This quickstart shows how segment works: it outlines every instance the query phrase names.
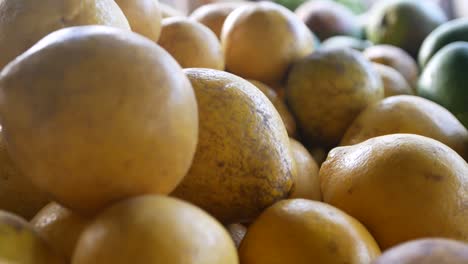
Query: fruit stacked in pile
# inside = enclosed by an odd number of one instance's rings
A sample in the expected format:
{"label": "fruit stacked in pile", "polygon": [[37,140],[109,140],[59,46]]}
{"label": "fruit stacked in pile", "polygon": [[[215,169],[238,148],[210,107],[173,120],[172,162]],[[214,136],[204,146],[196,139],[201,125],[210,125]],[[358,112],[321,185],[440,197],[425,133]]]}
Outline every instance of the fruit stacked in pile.
{"label": "fruit stacked in pile", "polygon": [[0,0],[0,252],[0,264],[74,264],[167,263],[173,264],[378,263],[468,263],[468,73],[468,18],[450,21],[439,7],[414,0],[380,1],[361,18],[334,1],[310,0],[293,12],[273,2],[247,2],[213,3],[200,7],[187,17],[156,0]]}

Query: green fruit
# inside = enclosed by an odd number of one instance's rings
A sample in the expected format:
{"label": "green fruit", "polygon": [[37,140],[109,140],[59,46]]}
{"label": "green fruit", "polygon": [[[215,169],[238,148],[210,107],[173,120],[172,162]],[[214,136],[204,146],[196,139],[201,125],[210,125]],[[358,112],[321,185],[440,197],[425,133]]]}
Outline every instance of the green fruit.
{"label": "green fruit", "polygon": [[329,38],[326,40],[321,44],[321,48],[351,48],[360,51],[362,51],[373,45],[370,41],[363,40],[352,37],[346,36],[336,36]]}
{"label": "green fruit", "polygon": [[413,0],[392,0],[378,2],[370,11],[370,15],[366,29],[368,39],[377,44],[389,44],[400,47],[412,55],[416,56],[423,41],[430,32],[447,20],[446,16],[440,7],[430,2]]}
{"label": "green fruit", "polygon": [[420,96],[427,98],[442,105],[452,112],[467,128],[468,126],[468,76],[467,72],[468,66],[468,42],[454,42],[446,46],[434,55],[427,65],[422,74],[418,86],[418,92]]}
{"label": "green fruit", "polygon": [[4,211],[0,211],[0,260],[4,260],[17,264],[61,264],[65,263],[61,258],[56,255],[45,241],[35,232],[30,224],[20,217]]}
{"label": "green fruit", "polygon": [[461,18],[449,22],[442,25],[432,32],[424,41],[421,47],[419,54],[418,60],[421,67],[425,67],[431,58],[442,48],[448,44],[458,41],[468,41],[468,18]]}

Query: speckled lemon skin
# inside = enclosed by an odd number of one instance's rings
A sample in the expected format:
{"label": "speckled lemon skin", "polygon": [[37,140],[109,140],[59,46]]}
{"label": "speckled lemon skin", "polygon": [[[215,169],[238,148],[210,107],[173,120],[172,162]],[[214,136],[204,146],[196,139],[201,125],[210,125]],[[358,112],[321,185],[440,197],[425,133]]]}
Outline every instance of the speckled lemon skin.
{"label": "speckled lemon skin", "polygon": [[277,93],[274,89],[265,84],[258,81],[252,80],[248,80],[253,84],[262,91],[273,104],[280,115],[290,137],[294,137],[296,134],[296,123],[293,117],[285,103],[283,99]]}
{"label": "speckled lemon skin", "polygon": [[385,249],[409,240],[427,237],[442,237],[468,241],[468,206],[468,164],[454,151],[438,141],[422,136],[410,134],[393,134],[384,136],[373,138],[356,145],[336,148],[332,150],[320,170],[321,186],[324,201],[343,210],[360,221],[367,227],[381,247]]}
{"label": "speckled lemon skin", "polygon": [[259,90],[246,80],[225,72],[205,69],[186,69],[185,71],[194,88],[198,103],[200,118],[200,131],[197,149],[192,166],[182,182],[175,191],[173,195],[189,201],[206,210],[224,223],[233,223],[249,221],[256,217],[261,211],[275,202],[288,196],[293,183],[292,176],[295,172],[289,144],[288,135],[279,115],[267,97]]}
{"label": "speckled lemon skin", "polygon": [[356,118],[348,129],[340,144],[343,145],[350,145],[359,143],[371,138],[388,134],[403,133],[417,134],[423,136],[429,137],[439,141],[450,147],[463,157],[468,160],[468,131],[453,114],[441,106],[433,102],[423,98],[415,96],[402,95],[387,98],[367,108]]}
{"label": "speckled lemon skin", "polygon": [[133,32],[102,26],[85,26],[62,29],[49,35],[5,68],[0,75],[0,114],[5,132],[7,149],[18,168],[39,187],[61,204],[82,214],[94,214],[118,200],[137,195],[149,193],[169,194],[188,172],[194,154],[198,137],[198,119],[196,99],[191,85],[178,64],[169,54],[152,41]]}
{"label": "speckled lemon skin", "polygon": [[339,143],[346,130],[359,113],[369,105],[384,98],[384,90],[379,75],[372,69],[372,65],[358,52],[350,49],[331,49],[318,51],[311,55],[295,63],[292,67],[287,79],[286,96],[287,102],[297,122],[299,131],[306,145],[314,146],[334,147]]}
{"label": "speckled lemon skin", "polygon": [[284,7],[267,1],[241,7],[232,12],[226,19],[221,32],[221,42],[223,46],[227,70],[243,78],[257,80],[272,85],[284,80],[285,76],[290,65],[296,60],[308,55],[313,52],[315,48],[312,34],[303,22],[293,13]]}
{"label": "speckled lemon skin", "polygon": [[188,18],[178,17],[169,18],[163,19],[161,35],[158,44],[171,54],[181,66],[183,68],[193,68],[193,67],[214,69],[219,70],[224,70],[225,66],[224,62],[224,58],[220,42],[213,32],[205,26]]}
{"label": "speckled lemon skin", "polygon": [[105,25],[130,30],[130,26],[123,12],[113,0],[42,0],[39,2],[35,0],[5,0],[0,2],[0,69],[19,55],[31,47],[38,41],[53,31],[72,26],[89,25]]}
{"label": "speckled lemon skin", "polygon": [[161,29],[161,23],[162,17],[160,8],[158,0],[115,0],[125,15],[129,23],[132,30],[133,31],[142,35],[156,42],[158,41],[160,35]]}
{"label": "speckled lemon skin", "polygon": [[339,264],[345,263],[354,264],[368,264],[380,255],[380,250],[374,239],[362,224],[352,217],[340,210],[324,203],[302,199],[282,200],[265,210],[255,222],[249,226],[247,233],[242,242],[239,251],[241,263],[246,264],[281,264],[288,263],[303,264],[316,263]]}

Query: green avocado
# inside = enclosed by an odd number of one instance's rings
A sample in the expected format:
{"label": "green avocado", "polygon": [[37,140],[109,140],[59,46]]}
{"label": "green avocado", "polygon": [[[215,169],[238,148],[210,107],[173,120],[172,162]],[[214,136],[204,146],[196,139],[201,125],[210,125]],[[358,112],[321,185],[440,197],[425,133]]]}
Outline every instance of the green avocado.
{"label": "green avocado", "polygon": [[432,31],[447,20],[445,13],[439,6],[431,2],[418,0],[384,0],[376,3],[370,11],[368,23],[366,29],[367,36],[369,40],[376,44],[389,44],[400,47],[409,53],[414,57],[416,57],[422,42]]}
{"label": "green avocado", "polygon": [[454,42],[447,45],[434,55],[428,63],[421,76],[418,85],[418,94],[443,106],[452,112],[461,122],[464,126],[468,128],[468,42]]}
{"label": "green avocado", "polygon": [[425,66],[435,53],[448,44],[458,41],[468,41],[468,18],[461,18],[446,23],[442,25],[433,31],[424,41],[419,52],[418,61],[421,67],[424,68]]}

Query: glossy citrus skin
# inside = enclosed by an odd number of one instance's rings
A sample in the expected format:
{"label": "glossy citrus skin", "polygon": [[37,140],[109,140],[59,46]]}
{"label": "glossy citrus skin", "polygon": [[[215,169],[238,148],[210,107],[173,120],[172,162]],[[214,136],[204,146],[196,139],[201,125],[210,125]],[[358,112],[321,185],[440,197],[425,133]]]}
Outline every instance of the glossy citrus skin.
{"label": "glossy citrus skin", "polygon": [[283,99],[279,96],[275,90],[267,85],[257,81],[253,80],[248,80],[253,84],[265,94],[275,107],[278,112],[279,113],[288,133],[288,135],[293,136],[296,134],[296,123],[294,118],[290,112]]}
{"label": "glossy citrus skin", "polygon": [[3,131],[0,127],[0,209],[14,213],[27,219],[31,219],[39,210],[49,202],[49,198],[44,192],[40,190],[33,184],[29,178],[24,175],[13,162],[7,151]]}
{"label": "glossy citrus skin", "polygon": [[64,264],[67,262],[56,254],[50,246],[46,242],[33,228],[27,221],[13,214],[4,211],[0,211],[0,260],[11,261],[6,263],[19,264]]}
{"label": "glossy citrus skin", "polygon": [[237,8],[246,4],[251,4],[248,2],[238,1],[236,2],[215,2],[203,5],[192,12],[189,18],[193,19],[211,29],[219,39],[221,36],[222,27],[228,15]]}
{"label": "glossy citrus skin", "polygon": [[432,138],[441,142],[450,147],[463,157],[468,159],[468,131],[456,118],[453,114],[441,106],[423,98],[415,96],[401,95],[387,98],[365,109],[354,121],[348,129],[342,140],[341,145],[350,145],[362,142],[370,138],[389,134],[402,133],[416,134]]}
{"label": "glossy citrus skin", "polygon": [[95,24],[111,26],[129,30],[130,27],[126,18],[116,3],[112,0],[44,0],[39,3],[35,0],[3,0],[0,5],[0,51],[0,69],[19,55],[31,47],[42,38],[54,31],[66,27],[82,25],[91,25]]}
{"label": "glossy citrus skin", "polygon": [[248,5],[238,8],[228,16],[223,26],[221,37],[226,63],[227,70],[243,78],[257,80],[269,84],[274,84],[283,80],[290,64],[296,60],[308,55],[314,51],[313,37],[308,28],[290,11],[283,7],[273,3],[264,1],[256,4]]}
{"label": "glossy citrus skin", "polygon": [[295,172],[289,144],[289,138],[280,116],[266,96],[249,82],[231,74],[225,72],[206,69],[186,69],[185,72],[193,85],[199,106],[200,122],[200,131],[197,149],[192,166],[182,182],[172,195],[187,200],[204,209],[224,223],[233,223],[249,221],[255,217],[265,208],[288,195],[291,189],[293,182],[292,176]]}
{"label": "glossy citrus skin", "polygon": [[363,51],[363,55],[368,59],[374,62],[389,66],[393,68],[403,75],[408,82],[415,91],[416,89],[419,75],[419,71],[418,66],[415,60],[407,53],[402,49],[391,45],[381,44],[372,46]]}
{"label": "glossy citrus skin", "polygon": [[164,19],[162,23],[162,32],[158,44],[171,54],[182,67],[183,68],[189,68],[194,67],[207,68],[219,70],[224,70],[224,58],[220,42],[213,32],[205,26],[195,21],[186,18],[178,17]]}
{"label": "glossy citrus skin", "polygon": [[36,232],[40,234],[49,245],[58,253],[59,253],[66,258],[68,262],[70,261],[79,237],[87,225],[91,222],[91,218],[81,216],[54,202],[51,202],[40,211],[37,214],[31,221],[31,224]]}
{"label": "glossy citrus skin", "polygon": [[8,150],[17,166],[38,186],[63,205],[84,214],[93,214],[116,200],[144,193],[159,193],[166,194],[172,191],[188,171],[194,154],[198,136],[198,124],[197,105],[192,87],[180,67],[170,55],[150,40],[135,33],[102,26],[87,26],[64,29],[48,36],[4,69],[0,77],[0,110]]}
{"label": "glossy citrus skin", "polygon": [[142,35],[156,42],[158,41],[160,35],[161,29],[161,18],[162,20],[161,11],[159,5],[158,0],[115,0],[127,18],[132,30],[133,31]]}
{"label": "glossy citrus skin", "polygon": [[401,74],[396,70],[388,66],[381,64],[377,63],[373,63],[373,67],[379,74],[381,78],[384,89],[384,96],[387,97],[399,95],[413,95],[415,94],[414,90],[411,86]]}
{"label": "glossy citrus skin", "polygon": [[228,233],[221,224],[205,212],[190,204],[170,197],[149,195],[134,198],[118,203],[107,209],[101,214],[86,228],[79,241],[71,264],[96,264],[111,263],[118,264],[139,263],[152,264],[162,263],[181,264],[192,263],[215,264],[239,264],[235,245]]}
{"label": "glossy citrus skin", "polygon": [[296,174],[294,174],[294,186],[293,190],[288,198],[301,198],[320,201],[321,199],[320,183],[319,172],[319,167],[314,159],[305,147],[299,142],[291,138],[290,137],[290,142],[294,161],[296,166]]}
{"label": "glossy citrus skin", "polygon": [[323,203],[302,199],[292,199],[278,202],[263,212],[248,229],[247,233],[241,244],[239,251],[241,263],[246,264],[269,264],[292,263],[298,264],[319,263],[337,263],[364,264],[369,263],[381,254],[376,242],[362,224],[342,211],[331,206]]}
{"label": "glossy citrus skin", "polygon": [[468,244],[460,241],[437,238],[425,238],[404,243],[390,249],[377,259],[373,264],[392,264],[396,263],[401,264],[461,264],[468,263]]}
{"label": "glossy citrus skin", "polygon": [[444,237],[468,241],[468,212],[466,208],[468,201],[468,164],[453,150],[441,143],[430,138],[409,134],[394,134],[373,138],[353,146],[336,148],[330,152],[326,162],[322,166],[320,172],[322,193],[324,201],[343,210],[363,223],[373,235],[383,250],[403,242],[413,239],[425,237]]}
{"label": "glossy citrus skin", "polygon": [[320,146],[333,147],[339,143],[347,128],[358,114],[369,105],[383,98],[384,92],[380,78],[371,65],[359,52],[349,49],[333,49],[329,50],[321,50],[295,63],[292,67],[287,80],[286,96],[288,105],[296,119],[300,133],[303,137],[305,145]]}

